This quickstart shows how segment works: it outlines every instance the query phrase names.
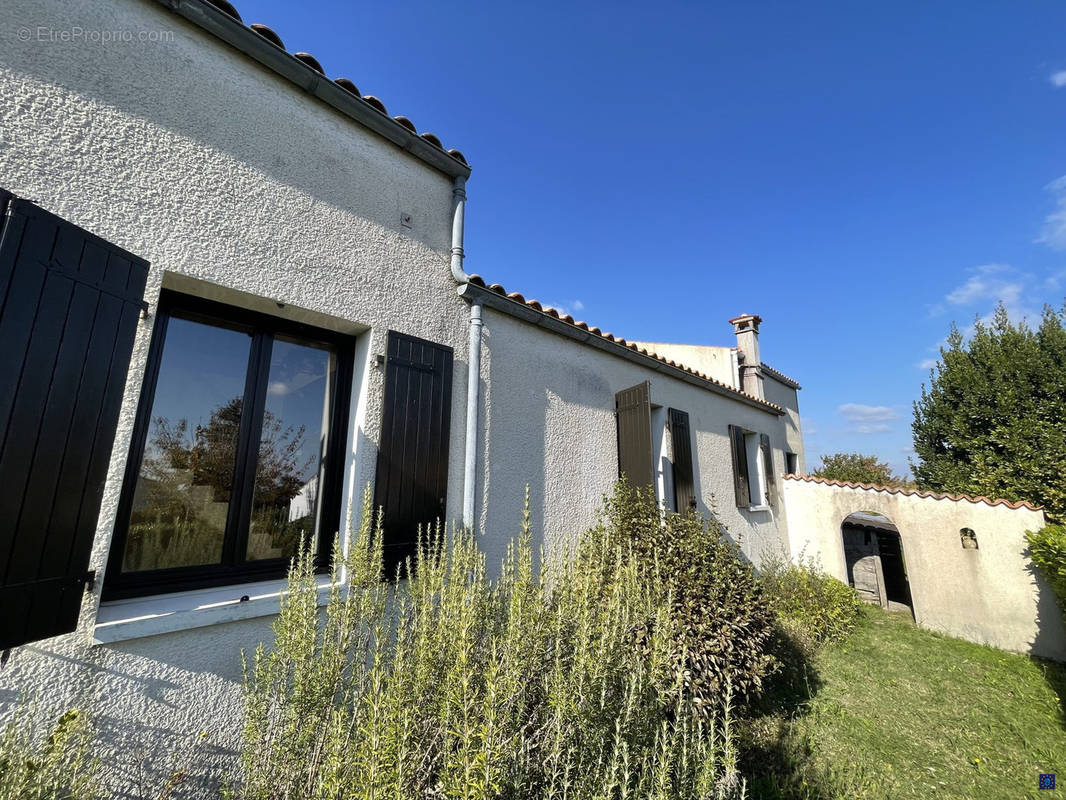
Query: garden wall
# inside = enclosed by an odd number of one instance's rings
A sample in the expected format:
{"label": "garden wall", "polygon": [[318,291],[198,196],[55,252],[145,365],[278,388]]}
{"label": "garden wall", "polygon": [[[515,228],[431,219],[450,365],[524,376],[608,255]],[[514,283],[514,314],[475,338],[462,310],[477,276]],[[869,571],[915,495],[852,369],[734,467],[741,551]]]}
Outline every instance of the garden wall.
{"label": "garden wall", "polygon": [[[824,570],[847,582],[841,523],[850,513],[871,512],[884,515],[899,529],[917,624],[970,641],[1066,661],[1066,626],[1053,594],[1028,557],[1025,531],[1040,529],[1045,523],[1043,511],[1027,504],[835,482],[809,477],[787,476],[783,483],[790,549],[794,558],[803,553],[820,559]],[[977,549],[963,548],[961,534],[965,527],[976,535]]]}

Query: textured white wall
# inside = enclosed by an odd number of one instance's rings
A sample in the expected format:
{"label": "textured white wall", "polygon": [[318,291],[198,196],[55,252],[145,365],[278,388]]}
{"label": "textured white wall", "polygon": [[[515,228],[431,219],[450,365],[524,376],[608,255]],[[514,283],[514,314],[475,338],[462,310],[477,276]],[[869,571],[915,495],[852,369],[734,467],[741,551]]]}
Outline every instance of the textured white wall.
{"label": "textured white wall", "polygon": [[[1006,649],[1066,660],[1066,629],[1052,593],[1026,556],[1025,530],[1036,530],[1044,525],[1043,511],[959,500],[928,498],[790,479],[784,485],[792,552],[819,557],[827,572],[847,582],[841,527],[844,518],[857,511],[871,511],[888,517],[899,529],[917,624],[937,631]],[[961,547],[960,528],[973,528],[978,540],[978,550],[966,550]]]}
{"label": "textured white wall", "polygon": [[784,421],[787,449],[797,455],[797,468],[800,474],[806,474],[805,454],[798,400],[798,390],[781,382],[769,374],[765,374],[764,381],[764,396],[766,400],[781,406],[786,410],[786,416]]}
{"label": "textured white wall", "polygon": [[736,508],[728,428],[731,423],[771,435],[777,480],[783,473],[787,418],[760,410],[541,329],[523,323],[493,309],[486,309],[482,376],[488,391],[481,444],[482,458],[492,469],[482,473],[479,491],[480,524],[491,564],[502,552],[492,552],[517,531],[524,484],[530,483],[532,511],[550,548],[592,524],[597,503],[611,487],[617,475],[617,448],[614,412],[615,392],[649,379],[652,404],[688,411],[693,435],[695,477],[699,507],[704,513],[714,509],[754,562],[766,552],[787,548],[780,503],[768,511],[750,511]]}
{"label": "textured white wall", "polygon": [[[455,352],[448,516],[460,516],[466,373],[466,304],[456,296],[448,267],[452,186],[447,179],[147,0],[6,0],[0,14],[0,185],[145,258],[152,264],[146,298],[153,304],[164,285],[359,335],[347,486],[356,500],[373,473],[382,406],[382,373],[373,363],[390,328],[454,346]],[[751,556],[783,545],[780,510],[753,513],[734,508],[727,426],[732,423],[771,434],[775,448],[775,474],[782,474],[787,421],[488,310],[486,316],[479,502],[482,538],[491,563],[497,563],[519,523],[524,485],[531,483],[534,514],[549,544],[591,525],[593,510],[616,476],[614,393],[649,378],[654,402],[690,412],[701,508],[715,507]],[[17,649],[0,675],[0,716],[22,695],[37,695],[43,711],[55,714],[71,706],[90,707],[111,750],[103,755],[113,796],[137,782],[140,769],[165,774],[174,755],[206,728],[205,758],[225,762],[239,737],[239,651],[271,638],[269,615],[103,645],[92,643],[99,595],[89,595],[76,633]],[[151,319],[138,331],[90,566],[103,576],[151,331]],[[87,30],[170,31],[170,41],[97,43],[37,40],[37,27],[59,32],[77,27]],[[413,229],[400,228],[400,212],[412,215]]]}
{"label": "textured white wall", "polygon": [[649,342],[634,342],[638,346],[658,355],[685,365],[728,385],[736,385],[736,378],[733,368],[732,348],[728,346],[715,346]]}
{"label": "textured white wall", "polygon": [[[5,0],[0,15],[0,185],[152,262],[146,298],[153,304],[163,283],[250,305],[257,296],[274,312],[362,334],[364,389],[353,429],[349,481],[358,494],[374,473],[374,447],[381,419],[382,375],[366,358],[383,351],[385,331],[392,328],[456,347],[448,510],[458,517],[461,501],[467,304],[457,297],[448,268],[452,204],[450,180],[149,1]],[[7,708],[18,694],[39,694],[46,710],[90,703],[115,752],[104,756],[108,768],[129,779],[140,746],[168,750],[172,741],[208,728],[239,732],[239,650],[270,638],[269,617],[108,645],[90,645],[98,598],[87,598],[77,633],[18,649],[0,675],[0,700]],[[152,326],[150,319],[138,332],[90,566],[103,574]],[[37,30],[69,31],[77,26],[88,31],[171,31],[171,42],[39,42]],[[400,212],[411,213],[413,228],[400,228]],[[164,759],[150,758],[151,768],[166,770]],[[208,739],[224,749],[233,741]]]}

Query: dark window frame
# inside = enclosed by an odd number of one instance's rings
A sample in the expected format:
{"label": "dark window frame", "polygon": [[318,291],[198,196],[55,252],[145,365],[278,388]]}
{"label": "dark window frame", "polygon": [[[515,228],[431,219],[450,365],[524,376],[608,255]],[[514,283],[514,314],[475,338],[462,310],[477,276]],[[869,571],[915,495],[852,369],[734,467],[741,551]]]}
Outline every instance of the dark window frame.
{"label": "dark window frame", "polygon": [[[241,561],[247,539],[256,464],[256,448],[261,432],[273,337],[282,336],[330,347],[336,353],[337,373],[331,405],[327,452],[322,467],[323,482],[319,515],[315,564],[317,571],[328,571],[333,538],[339,530],[355,350],[355,337],[258,312],[164,289],[160,296],[138,408],[108,560],[102,599],[111,600],[254,582],[285,577],[289,566],[289,558]],[[242,414],[236,457],[233,498],[224,534],[222,558],[219,564],[125,572],[121,571],[129,529],[134,494],[145,451],[168,325],[172,316],[252,334],[246,371],[244,403],[252,412]]]}

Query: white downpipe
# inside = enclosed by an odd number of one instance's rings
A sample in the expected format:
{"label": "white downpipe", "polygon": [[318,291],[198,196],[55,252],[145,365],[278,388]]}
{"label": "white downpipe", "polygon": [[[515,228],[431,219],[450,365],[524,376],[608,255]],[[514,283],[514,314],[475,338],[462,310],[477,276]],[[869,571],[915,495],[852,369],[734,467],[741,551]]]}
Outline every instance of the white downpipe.
{"label": "white downpipe", "polygon": [[[481,302],[473,301],[470,306],[468,375],[463,495],[463,524],[469,531],[474,531],[474,523],[478,442],[478,414],[479,410],[482,315]],[[458,175],[454,180],[453,197],[454,203],[450,268],[453,278],[457,283],[464,284],[469,283],[470,277],[463,269],[465,212],[466,194],[464,177]]]}
{"label": "white downpipe", "polygon": [[464,238],[465,210],[466,194],[464,177],[459,176],[454,179],[453,190],[453,199],[454,203],[451,254],[451,260],[450,265],[453,278],[457,283],[464,284],[469,282],[469,276],[463,269],[464,251],[463,246]]}
{"label": "white downpipe", "polygon": [[468,385],[467,394],[466,440],[464,475],[463,522],[467,530],[474,531],[474,521],[476,486],[476,475],[478,440],[478,411],[479,407],[482,318],[482,304],[478,301],[473,301],[470,308]]}

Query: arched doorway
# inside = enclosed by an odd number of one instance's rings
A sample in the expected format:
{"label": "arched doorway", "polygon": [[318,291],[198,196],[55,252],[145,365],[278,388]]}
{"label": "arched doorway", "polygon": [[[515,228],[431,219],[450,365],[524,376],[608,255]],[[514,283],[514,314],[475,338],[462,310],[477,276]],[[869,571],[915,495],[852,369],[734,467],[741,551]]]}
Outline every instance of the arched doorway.
{"label": "arched doorway", "polygon": [[859,512],[848,515],[842,522],[841,529],[848,582],[866,602],[879,605],[887,610],[906,611],[913,615],[913,604],[901,538],[897,527],[888,517],[870,512]]}

